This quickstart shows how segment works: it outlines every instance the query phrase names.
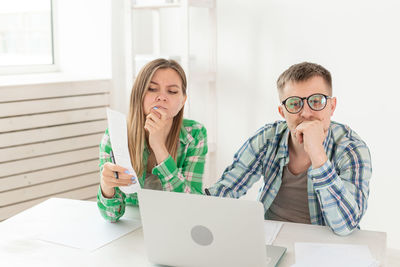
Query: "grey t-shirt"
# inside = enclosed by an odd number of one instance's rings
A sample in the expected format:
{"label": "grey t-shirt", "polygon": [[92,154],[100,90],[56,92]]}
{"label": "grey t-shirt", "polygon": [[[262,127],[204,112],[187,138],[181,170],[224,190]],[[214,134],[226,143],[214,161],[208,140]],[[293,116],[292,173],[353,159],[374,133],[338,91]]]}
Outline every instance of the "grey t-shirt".
{"label": "grey t-shirt", "polygon": [[267,212],[267,218],[271,220],[275,220],[292,222],[310,224],[310,218],[308,202],[307,181],[307,171],[303,173],[296,175],[292,174],[286,165],[283,170],[282,183],[278,193],[270,207]]}
{"label": "grey t-shirt", "polygon": [[162,187],[161,182],[158,176],[151,173],[146,173],[146,176],[144,182],[144,187],[145,189],[162,190]]}

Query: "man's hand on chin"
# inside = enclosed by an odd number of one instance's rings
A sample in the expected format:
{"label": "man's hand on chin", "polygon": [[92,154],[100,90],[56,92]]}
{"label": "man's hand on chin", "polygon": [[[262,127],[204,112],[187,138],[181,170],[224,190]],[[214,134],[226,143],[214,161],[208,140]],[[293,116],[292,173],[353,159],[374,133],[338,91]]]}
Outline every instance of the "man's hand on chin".
{"label": "man's hand on chin", "polygon": [[314,120],[310,121],[304,121],[297,126],[293,134],[295,138],[298,143],[303,144],[305,152],[309,155],[312,165],[313,169],[317,168],[323,165],[327,161],[327,157],[323,145],[328,129],[325,129],[322,121],[318,120]]}

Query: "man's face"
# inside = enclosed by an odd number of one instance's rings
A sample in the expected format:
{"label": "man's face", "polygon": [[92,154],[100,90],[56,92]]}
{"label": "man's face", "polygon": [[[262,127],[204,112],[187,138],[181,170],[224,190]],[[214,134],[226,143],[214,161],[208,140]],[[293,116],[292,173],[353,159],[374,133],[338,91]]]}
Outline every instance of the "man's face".
{"label": "man's face", "polygon": [[[294,114],[289,113],[282,103],[278,108],[280,114],[286,121],[291,132],[293,132],[296,127],[303,122],[306,121],[318,120],[322,122],[325,131],[327,131],[329,127],[332,115],[336,107],[336,98],[328,98],[326,106],[323,110],[317,111],[312,110],[306,102],[308,101],[303,99],[303,107],[298,113]],[[289,97],[294,96],[303,97],[307,97],[314,94],[319,94],[330,95],[329,86],[325,82],[323,78],[319,76],[315,76],[305,81],[299,82],[291,82],[287,83],[280,94],[280,101],[283,101]]]}

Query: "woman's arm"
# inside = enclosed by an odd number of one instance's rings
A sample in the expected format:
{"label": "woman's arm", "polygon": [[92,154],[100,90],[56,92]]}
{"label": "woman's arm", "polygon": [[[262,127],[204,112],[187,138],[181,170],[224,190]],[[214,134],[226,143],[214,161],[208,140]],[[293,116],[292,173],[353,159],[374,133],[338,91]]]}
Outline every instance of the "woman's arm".
{"label": "woman's arm", "polygon": [[109,134],[107,128],[100,144],[99,164],[101,177],[102,181],[98,191],[97,198],[97,203],[99,210],[101,214],[106,220],[111,222],[115,222],[124,214],[125,210],[125,202],[124,200],[126,196],[118,187],[114,187],[114,195],[109,198],[103,195],[102,190],[104,168],[106,163],[111,163],[112,161],[110,155],[111,150],[111,146]]}
{"label": "woman's arm", "polygon": [[178,150],[182,151],[178,158],[178,165],[170,155],[162,162],[152,169],[152,173],[158,176],[160,179],[163,189],[167,191],[181,192],[202,194],[202,179],[204,171],[205,162],[205,158],[208,151],[207,138],[207,131],[203,125],[197,123],[193,126],[191,134],[192,140],[188,140],[187,145],[181,142]]}

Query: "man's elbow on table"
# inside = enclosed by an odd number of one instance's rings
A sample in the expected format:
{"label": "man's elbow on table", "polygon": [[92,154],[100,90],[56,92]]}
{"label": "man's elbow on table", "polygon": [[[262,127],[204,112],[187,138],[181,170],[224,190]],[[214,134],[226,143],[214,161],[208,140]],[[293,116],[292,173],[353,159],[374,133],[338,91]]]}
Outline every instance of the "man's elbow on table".
{"label": "man's elbow on table", "polygon": [[351,234],[355,229],[359,228],[358,223],[354,226],[350,226],[346,224],[344,224],[340,226],[333,226],[335,227],[330,226],[331,230],[337,235],[342,236],[347,236]]}

